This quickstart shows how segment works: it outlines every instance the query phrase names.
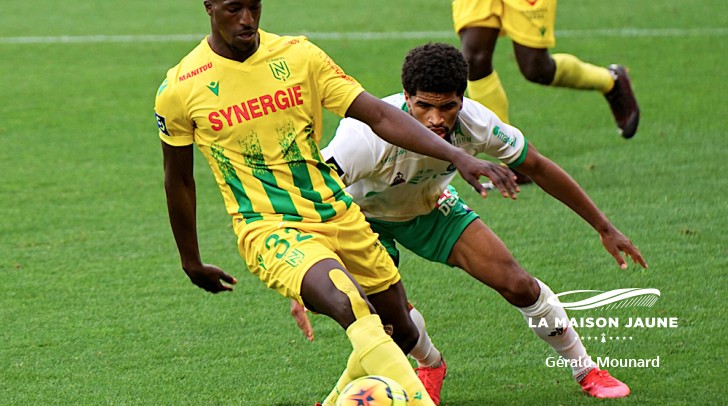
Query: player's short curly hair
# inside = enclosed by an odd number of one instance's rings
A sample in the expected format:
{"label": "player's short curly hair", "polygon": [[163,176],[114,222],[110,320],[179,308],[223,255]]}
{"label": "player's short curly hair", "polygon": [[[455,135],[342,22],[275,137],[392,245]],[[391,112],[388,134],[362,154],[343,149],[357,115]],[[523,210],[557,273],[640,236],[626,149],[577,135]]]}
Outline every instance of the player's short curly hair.
{"label": "player's short curly hair", "polygon": [[401,79],[404,90],[411,95],[415,95],[417,91],[440,93],[456,92],[459,96],[463,96],[467,86],[467,63],[459,50],[450,44],[442,43],[429,43],[410,50],[405,58],[402,68]]}

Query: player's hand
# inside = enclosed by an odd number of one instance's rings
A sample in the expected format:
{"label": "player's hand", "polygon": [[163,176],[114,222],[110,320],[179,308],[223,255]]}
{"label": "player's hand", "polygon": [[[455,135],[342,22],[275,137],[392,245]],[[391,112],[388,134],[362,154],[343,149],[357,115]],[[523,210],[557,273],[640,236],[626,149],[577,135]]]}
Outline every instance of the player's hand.
{"label": "player's hand", "polygon": [[297,301],[291,299],[291,308],[290,312],[296,321],[297,324],[303,333],[307,340],[311,342],[314,341],[314,333],[309,319],[307,315],[307,309]]}
{"label": "player's hand", "polygon": [[516,199],[520,189],[516,182],[516,177],[511,170],[502,165],[482,160],[472,156],[463,151],[463,154],[459,155],[458,159],[453,161],[463,179],[470,183],[482,197],[487,197],[487,189],[481,184],[479,180],[481,176],[487,176],[499,191],[503,197],[507,198]]}
{"label": "player's hand", "polygon": [[608,252],[612,255],[619,265],[621,269],[627,269],[627,262],[621,253],[623,253],[641,266],[646,269],[648,267],[640,252],[627,237],[623,235],[620,231],[613,227],[612,227],[605,232],[600,233],[600,238],[603,245]]}
{"label": "player's hand", "polygon": [[198,268],[191,268],[183,269],[192,282],[199,287],[211,293],[217,293],[223,291],[231,291],[233,290],[231,286],[237,283],[237,279],[221,270],[219,267],[209,264],[202,264],[202,266]]}

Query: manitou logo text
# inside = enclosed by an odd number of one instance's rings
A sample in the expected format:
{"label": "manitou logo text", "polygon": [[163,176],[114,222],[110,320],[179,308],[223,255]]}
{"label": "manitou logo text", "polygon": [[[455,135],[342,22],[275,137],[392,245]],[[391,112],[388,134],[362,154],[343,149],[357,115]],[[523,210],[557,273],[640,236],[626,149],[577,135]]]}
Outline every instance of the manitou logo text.
{"label": "manitou logo text", "polygon": [[199,74],[208,70],[212,68],[213,64],[210,62],[198,68],[183,75],[179,76],[178,81],[183,81]]}

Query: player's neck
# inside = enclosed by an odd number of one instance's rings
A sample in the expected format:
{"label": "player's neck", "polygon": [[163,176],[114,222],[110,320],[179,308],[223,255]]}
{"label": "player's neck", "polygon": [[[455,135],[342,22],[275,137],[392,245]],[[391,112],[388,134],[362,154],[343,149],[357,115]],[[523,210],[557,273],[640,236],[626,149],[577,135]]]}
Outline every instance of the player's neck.
{"label": "player's neck", "polygon": [[222,57],[239,62],[244,62],[254,54],[258,50],[260,43],[260,35],[258,35],[255,45],[246,49],[240,49],[235,47],[231,44],[226,42],[213,33],[208,38],[208,44],[214,53]]}

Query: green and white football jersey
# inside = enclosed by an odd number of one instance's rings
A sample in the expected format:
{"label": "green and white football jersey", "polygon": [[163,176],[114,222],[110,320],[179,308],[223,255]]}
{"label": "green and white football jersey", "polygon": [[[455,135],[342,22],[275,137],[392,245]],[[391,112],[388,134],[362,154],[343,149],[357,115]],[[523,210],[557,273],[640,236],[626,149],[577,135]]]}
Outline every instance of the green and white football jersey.
{"label": "green and white football jersey", "polygon": [[[438,199],[458,171],[451,163],[412,152],[391,144],[377,136],[368,125],[351,118],[342,119],[333,139],[322,151],[325,160],[335,168],[347,186],[346,190],[361,207],[366,217],[387,221],[404,221],[429,213],[434,209]],[[472,155],[483,153],[495,158],[512,167],[520,165],[526,157],[527,142],[520,130],[503,122],[492,112],[475,101],[464,98],[463,106],[449,140],[453,145],[463,149]],[[384,101],[407,111],[404,94],[400,93],[386,97]]]}

